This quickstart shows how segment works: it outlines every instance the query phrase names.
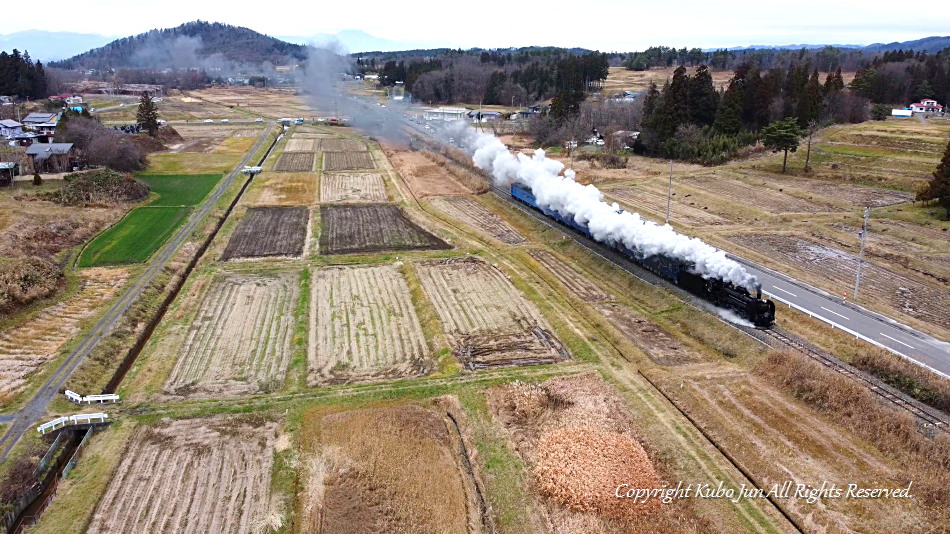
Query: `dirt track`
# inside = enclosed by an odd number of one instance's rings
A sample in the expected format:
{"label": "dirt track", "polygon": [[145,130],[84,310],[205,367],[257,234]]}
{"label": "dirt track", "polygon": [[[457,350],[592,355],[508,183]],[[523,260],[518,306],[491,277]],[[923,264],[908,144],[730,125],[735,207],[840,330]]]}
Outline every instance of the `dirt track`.
{"label": "dirt track", "polygon": [[207,419],[178,420],[143,429],[136,434],[94,515],[88,533],[117,533],[202,532],[256,534],[267,522],[269,511],[269,494],[273,447],[278,425],[272,422],[244,422],[236,418],[216,417]]}

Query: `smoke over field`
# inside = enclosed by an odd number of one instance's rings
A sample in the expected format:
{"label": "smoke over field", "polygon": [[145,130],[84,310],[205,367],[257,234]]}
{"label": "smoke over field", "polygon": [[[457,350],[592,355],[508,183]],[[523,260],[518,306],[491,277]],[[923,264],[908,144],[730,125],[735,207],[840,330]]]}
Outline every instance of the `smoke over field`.
{"label": "smoke over field", "polygon": [[602,192],[593,185],[582,185],[576,181],[573,170],[566,170],[561,162],[547,158],[543,150],[538,149],[531,156],[523,153],[514,154],[495,136],[477,131],[462,123],[458,123],[456,137],[473,157],[474,164],[480,169],[490,172],[497,185],[507,185],[515,181],[531,188],[539,205],[553,210],[587,226],[596,240],[610,244],[621,244],[650,256],[660,254],[678,258],[691,264],[693,272],[705,278],[719,278],[750,290],[754,289],[756,279],[739,264],[727,258],[724,251],[715,248],[698,239],[679,234],[668,225],[659,225],[641,218],[639,214],[620,210],[618,205],[604,202]]}

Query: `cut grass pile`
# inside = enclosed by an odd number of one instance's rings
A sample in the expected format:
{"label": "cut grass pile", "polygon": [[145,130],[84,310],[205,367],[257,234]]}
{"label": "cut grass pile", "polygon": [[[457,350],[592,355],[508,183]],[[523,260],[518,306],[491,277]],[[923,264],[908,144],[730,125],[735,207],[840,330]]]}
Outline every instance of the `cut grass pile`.
{"label": "cut grass pile", "polygon": [[180,206],[194,206],[200,203],[222,178],[221,174],[175,175],[154,175],[150,174],[136,176],[150,186],[151,192],[159,194],[159,198],[149,204],[150,207]]}
{"label": "cut grass pile", "polygon": [[192,210],[186,207],[141,207],[133,210],[117,224],[93,240],[85,249],[79,259],[79,267],[87,267],[112,264],[143,263],[161,245],[184,220]]}

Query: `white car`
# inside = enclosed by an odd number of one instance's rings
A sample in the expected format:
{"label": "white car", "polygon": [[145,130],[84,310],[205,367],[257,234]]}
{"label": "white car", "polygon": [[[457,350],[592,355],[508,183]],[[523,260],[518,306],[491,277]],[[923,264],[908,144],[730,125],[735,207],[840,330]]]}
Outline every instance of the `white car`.
{"label": "white car", "polygon": [[263,119],[262,118],[259,118],[255,119],[255,122],[259,122],[257,123],[263,122]]}
{"label": "white car", "polygon": [[212,119],[206,119],[202,122],[207,123],[212,123],[215,121]]}
{"label": "white car", "polygon": [[221,119],[220,123],[229,123],[229,119]]}

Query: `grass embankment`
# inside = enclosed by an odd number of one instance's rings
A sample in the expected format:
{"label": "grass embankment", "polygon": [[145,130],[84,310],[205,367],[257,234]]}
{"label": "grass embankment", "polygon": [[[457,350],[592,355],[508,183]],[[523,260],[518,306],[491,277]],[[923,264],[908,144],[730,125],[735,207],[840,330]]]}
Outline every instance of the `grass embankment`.
{"label": "grass embankment", "polygon": [[138,263],[146,261],[183,222],[191,212],[193,206],[198,205],[219,182],[222,175],[205,174],[201,175],[145,175],[139,176],[158,197],[147,206],[135,208],[117,224],[93,240],[82,253],[78,263],[79,267],[88,267],[100,265]]}

